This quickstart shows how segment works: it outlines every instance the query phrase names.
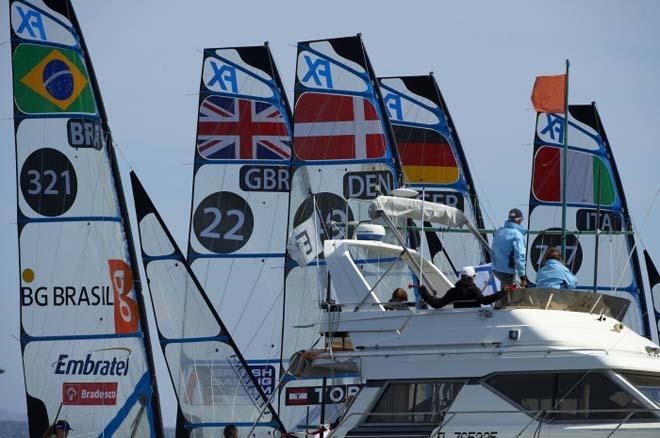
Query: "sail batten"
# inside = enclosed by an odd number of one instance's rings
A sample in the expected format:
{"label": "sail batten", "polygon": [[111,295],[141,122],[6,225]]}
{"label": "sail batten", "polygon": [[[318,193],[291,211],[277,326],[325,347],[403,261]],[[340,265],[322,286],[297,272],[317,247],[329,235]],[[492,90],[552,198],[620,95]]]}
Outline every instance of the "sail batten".
{"label": "sail batten", "polygon": [[163,431],[148,330],[123,189],[106,116],[91,60],[70,2],[11,1],[10,9],[17,172],[17,213],[21,283],[21,337],[30,435],[41,436],[58,421],[65,421],[80,435],[161,436]]}

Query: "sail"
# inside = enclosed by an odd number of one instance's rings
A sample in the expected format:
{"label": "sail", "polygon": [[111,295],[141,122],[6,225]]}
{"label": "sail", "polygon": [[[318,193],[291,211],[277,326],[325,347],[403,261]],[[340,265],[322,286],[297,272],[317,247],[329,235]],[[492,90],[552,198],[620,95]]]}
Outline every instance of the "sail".
{"label": "sail", "polygon": [[147,277],[162,350],[166,360],[178,402],[177,436],[217,436],[222,433],[219,429],[231,424],[239,427],[251,428],[255,426],[262,436],[269,436],[272,431],[264,428],[275,428],[285,432],[270,403],[197,278],[191,269],[136,175],[131,172],[131,178],[138,221],[144,267]]}
{"label": "sail", "polygon": [[[282,358],[285,370],[292,354],[302,349],[323,348],[326,342],[319,339],[318,328],[314,326],[321,316],[321,306],[326,307],[333,298],[320,242],[330,237],[337,239],[346,237],[346,222],[368,219],[368,202],[363,202],[389,192],[399,184],[395,153],[392,149],[391,132],[385,116],[379,89],[362,41],[358,36],[298,43],[295,91],[293,161],[289,215],[289,236],[293,230],[310,229],[312,233],[294,233],[309,237],[318,250],[306,265],[301,266],[288,256],[285,274],[285,298],[283,311]],[[313,386],[318,393],[323,393],[321,380],[289,382],[280,405],[290,407],[283,419],[284,424],[295,423],[299,430],[332,420],[332,412],[342,401],[325,401],[335,404],[319,410],[319,401],[314,402],[309,415],[311,396],[297,397],[299,393],[311,394]],[[326,383],[326,390],[333,384],[341,385],[349,381],[338,380]]]}
{"label": "sail", "polygon": [[77,436],[162,436],[163,432],[148,330],[127,212],[118,168],[106,117],[89,56],[70,1],[50,2],[21,0],[9,2],[11,29],[15,139],[17,167],[17,212],[19,251],[21,309],[21,341],[30,435],[39,438],[57,421],[66,421]]}
{"label": "sail", "polygon": [[[482,216],[470,170],[464,151],[447,107],[433,74],[418,76],[390,77],[379,79],[384,102],[394,134],[396,145],[408,186],[416,189],[425,200],[448,205],[459,209],[464,212],[468,220],[479,228],[484,228]],[[422,252],[428,257],[450,278],[455,278],[463,266],[480,264],[489,262],[489,255],[475,238],[464,234],[426,232]]]}
{"label": "sail", "polygon": [[[624,297],[633,302],[624,323],[645,337],[650,335],[645,294],[632,231],[632,226],[623,189],[611,148],[595,105],[569,105],[568,144],[566,187],[567,213],[566,264],[576,276],[579,290],[594,291],[594,276],[598,259],[596,282],[597,291]],[[562,208],[562,193],[564,114],[537,113],[529,210],[529,225],[527,275],[532,283],[549,247],[561,247]],[[595,234],[596,229],[602,230],[599,238]]]}
{"label": "sail", "polygon": [[654,324],[652,328],[653,339],[657,344],[660,332],[660,274],[652,260],[648,251],[644,250],[644,255],[647,271],[653,307],[653,316],[652,320]]}
{"label": "sail", "polygon": [[205,49],[204,54],[200,91],[189,240],[187,259],[205,291],[241,350],[267,396],[273,395],[280,376],[281,315],[290,176],[291,144],[291,115],[282,84],[268,46],[260,46],[214,49]]}

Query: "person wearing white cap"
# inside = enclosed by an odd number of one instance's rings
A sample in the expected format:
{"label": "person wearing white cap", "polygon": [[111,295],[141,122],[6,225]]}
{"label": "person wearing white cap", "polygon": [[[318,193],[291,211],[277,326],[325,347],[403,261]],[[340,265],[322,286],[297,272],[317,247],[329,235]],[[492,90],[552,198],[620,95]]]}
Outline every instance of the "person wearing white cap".
{"label": "person wearing white cap", "polygon": [[448,290],[444,296],[440,298],[428,292],[424,286],[420,286],[419,291],[421,296],[427,304],[436,309],[441,308],[452,302],[455,308],[460,308],[479,307],[483,304],[490,304],[498,300],[501,296],[501,292],[496,293],[488,296],[484,296],[478,286],[475,284],[476,272],[473,266],[466,266],[461,270],[460,278],[455,284],[455,286]]}

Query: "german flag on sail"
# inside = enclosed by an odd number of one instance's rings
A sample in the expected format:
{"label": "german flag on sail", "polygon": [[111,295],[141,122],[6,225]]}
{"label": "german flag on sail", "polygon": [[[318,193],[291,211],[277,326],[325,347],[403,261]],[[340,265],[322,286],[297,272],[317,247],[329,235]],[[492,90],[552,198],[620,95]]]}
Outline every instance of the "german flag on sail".
{"label": "german flag on sail", "polygon": [[409,183],[448,184],[455,183],[459,177],[459,172],[456,160],[450,144],[444,136],[435,130],[398,125],[393,125],[393,128],[398,150],[406,177]]}

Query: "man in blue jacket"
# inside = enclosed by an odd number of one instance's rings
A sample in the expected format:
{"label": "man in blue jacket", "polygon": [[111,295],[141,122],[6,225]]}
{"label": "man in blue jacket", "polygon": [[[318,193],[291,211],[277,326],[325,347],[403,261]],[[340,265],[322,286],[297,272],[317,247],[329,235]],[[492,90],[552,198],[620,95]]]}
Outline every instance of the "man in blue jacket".
{"label": "man in blue jacket", "polygon": [[520,278],[520,286],[527,287],[526,268],[526,246],[525,237],[527,230],[521,224],[523,220],[523,214],[519,209],[515,208],[510,210],[508,218],[503,227],[498,228],[494,235],[492,246],[492,266],[495,276],[501,283],[502,287],[509,286],[514,284],[516,275]]}
{"label": "man in blue jacket", "polygon": [[544,263],[537,273],[536,282],[537,287],[560,289],[562,288],[573,289],[577,286],[577,280],[570,270],[565,266],[563,264],[561,260],[561,252],[556,248],[551,248],[546,255]]}

